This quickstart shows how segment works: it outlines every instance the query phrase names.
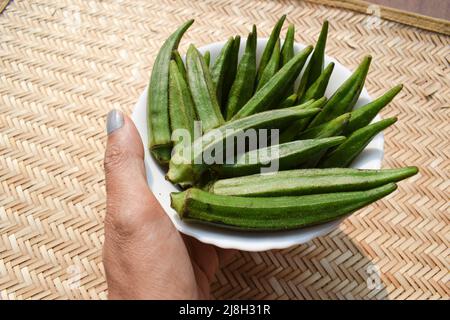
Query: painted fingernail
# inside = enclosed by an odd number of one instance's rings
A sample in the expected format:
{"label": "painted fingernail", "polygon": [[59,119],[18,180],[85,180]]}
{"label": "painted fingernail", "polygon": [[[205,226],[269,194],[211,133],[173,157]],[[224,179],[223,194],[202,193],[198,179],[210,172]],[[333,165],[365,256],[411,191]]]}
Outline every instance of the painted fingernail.
{"label": "painted fingernail", "polygon": [[123,126],[124,122],[123,114],[119,111],[117,110],[113,110],[108,113],[107,118],[106,125],[107,133],[108,135],[115,131]]}

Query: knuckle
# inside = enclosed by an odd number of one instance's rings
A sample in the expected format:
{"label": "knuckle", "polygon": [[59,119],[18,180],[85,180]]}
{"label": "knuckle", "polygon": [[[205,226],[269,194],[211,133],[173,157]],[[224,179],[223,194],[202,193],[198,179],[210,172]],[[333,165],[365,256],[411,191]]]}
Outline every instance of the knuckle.
{"label": "knuckle", "polygon": [[127,161],[128,155],[124,148],[118,145],[113,145],[106,149],[104,160],[104,165],[106,173],[116,168],[120,168]]}
{"label": "knuckle", "polygon": [[107,201],[107,204],[105,220],[105,230],[108,235],[114,237],[116,242],[123,243],[132,238],[135,233],[139,227],[139,224],[134,214],[133,214],[127,210],[120,210],[120,206],[115,205],[112,201]]}

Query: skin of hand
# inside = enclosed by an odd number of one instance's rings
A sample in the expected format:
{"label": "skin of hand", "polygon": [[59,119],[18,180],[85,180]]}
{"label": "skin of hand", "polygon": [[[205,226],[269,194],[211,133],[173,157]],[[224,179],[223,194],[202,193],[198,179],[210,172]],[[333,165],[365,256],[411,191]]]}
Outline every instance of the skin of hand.
{"label": "skin of hand", "polygon": [[210,284],[220,265],[229,261],[233,252],[202,243],[193,238],[180,234],[161,207],[148,186],[144,164],[144,149],[138,132],[132,121],[116,109],[108,113],[107,122],[108,136],[104,162],[107,200],[105,222],[105,238],[103,250],[103,260],[108,288],[108,299],[210,299]]}

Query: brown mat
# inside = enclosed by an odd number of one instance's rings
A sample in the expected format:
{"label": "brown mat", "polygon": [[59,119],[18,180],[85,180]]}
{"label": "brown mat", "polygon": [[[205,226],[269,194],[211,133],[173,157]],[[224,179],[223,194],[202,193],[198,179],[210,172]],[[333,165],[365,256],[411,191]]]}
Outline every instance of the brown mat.
{"label": "brown mat", "polygon": [[260,253],[241,253],[218,274],[213,290],[216,298],[326,299],[331,298],[397,299],[449,299],[449,258],[449,128],[449,37],[350,11],[301,1],[208,1],[196,2],[188,0],[138,1],[13,1],[0,17],[0,299],[106,298],[106,286],[101,265],[102,225],[105,203],[102,162],[105,138],[104,121],[107,111],[115,107],[129,112],[146,84],[155,55],[163,40],[182,22],[193,17],[198,19],[181,44],[183,53],[189,42],[201,45],[237,34],[245,35],[253,23],[257,23],[261,35],[267,35],[277,18],[284,13],[297,25],[297,41],[314,43],[324,17],[330,20],[331,30],[327,52],[349,67],[354,69],[364,54],[371,53],[374,58],[367,84],[370,95],[377,96],[400,81],[405,84],[404,90],[383,113],[383,117],[398,116],[399,120],[394,127],[388,129],[384,167],[419,165],[421,170],[419,175],[400,184],[398,191],[346,220],[337,231],[306,244],[285,250]]}

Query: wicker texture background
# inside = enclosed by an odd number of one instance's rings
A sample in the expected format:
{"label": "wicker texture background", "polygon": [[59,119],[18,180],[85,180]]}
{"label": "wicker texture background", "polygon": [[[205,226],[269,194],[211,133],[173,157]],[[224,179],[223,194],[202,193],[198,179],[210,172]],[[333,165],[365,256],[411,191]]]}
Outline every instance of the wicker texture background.
{"label": "wicker texture background", "polygon": [[274,23],[282,13],[288,13],[288,20],[297,26],[296,41],[314,43],[324,18],[329,19],[331,27],[327,53],[353,70],[365,54],[370,53],[374,58],[366,85],[373,98],[398,83],[404,83],[405,89],[383,112],[382,117],[398,116],[400,121],[386,131],[386,152],[384,167],[420,165],[420,174],[402,183],[394,194],[357,213],[330,234],[303,245],[284,250],[259,253],[241,253],[219,273],[213,287],[216,298],[274,298],[278,299],[333,298],[396,299],[449,299],[449,204],[450,140],[449,37],[353,12],[300,1],[203,1],[177,0],[31,1],[15,0],[0,16],[0,299],[107,298],[101,260],[105,198],[102,162],[105,143],[104,116],[113,107],[129,113],[148,80],[152,64],[160,45],[181,22],[193,17],[197,20],[183,40],[180,48],[183,53],[191,41],[199,46],[237,34],[246,35],[252,24],[256,22],[260,36],[268,35]]}

